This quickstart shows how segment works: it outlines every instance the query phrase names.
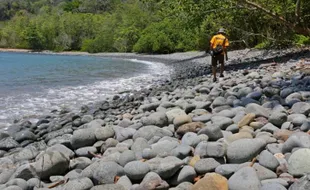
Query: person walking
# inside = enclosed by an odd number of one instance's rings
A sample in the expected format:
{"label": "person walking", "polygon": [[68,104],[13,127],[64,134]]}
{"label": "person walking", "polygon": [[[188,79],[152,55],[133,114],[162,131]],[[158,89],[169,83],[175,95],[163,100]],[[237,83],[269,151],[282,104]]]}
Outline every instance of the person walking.
{"label": "person walking", "polygon": [[225,30],[222,28],[220,28],[216,35],[213,36],[210,42],[210,50],[212,67],[213,81],[214,82],[218,81],[217,80],[216,73],[218,61],[221,65],[220,66],[220,77],[224,77],[223,73],[224,71],[224,57],[226,57],[226,62],[228,59],[227,52],[227,48],[229,45],[229,41],[225,35]]}

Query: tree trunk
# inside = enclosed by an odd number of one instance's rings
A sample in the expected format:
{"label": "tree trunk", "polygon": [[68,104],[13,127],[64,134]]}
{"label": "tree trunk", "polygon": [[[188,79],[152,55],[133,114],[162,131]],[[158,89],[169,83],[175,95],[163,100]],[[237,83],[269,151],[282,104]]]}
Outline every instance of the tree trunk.
{"label": "tree trunk", "polygon": [[[260,5],[255,3],[248,0],[241,0],[241,2],[249,6],[254,7],[270,16],[276,20],[277,20],[288,27],[292,29],[297,33],[307,36],[310,36],[310,28],[298,26],[298,23],[293,23],[287,20],[281,16],[265,8]],[[301,0],[297,0],[295,14],[299,21],[296,22],[299,22],[300,20],[300,8]]]}

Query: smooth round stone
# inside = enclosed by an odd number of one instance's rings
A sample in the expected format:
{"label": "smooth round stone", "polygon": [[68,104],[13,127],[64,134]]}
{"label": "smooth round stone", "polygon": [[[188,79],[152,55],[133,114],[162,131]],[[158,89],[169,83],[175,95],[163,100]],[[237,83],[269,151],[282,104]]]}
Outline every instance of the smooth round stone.
{"label": "smooth round stone", "polygon": [[221,97],[218,97],[214,100],[212,104],[213,108],[221,106],[227,105],[226,100],[225,98],[220,96]]}
{"label": "smooth round stone", "polygon": [[[151,114],[147,117],[145,117],[141,118],[141,121],[144,126],[154,125],[159,127],[163,127],[168,125],[169,123],[173,123],[171,122],[168,123],[168,119],[166,113],[164,112],[156,112]],[[184,110],[183,112],[185,113]],[[173,118],[174,119],[176,116]]]}
{"label": "smooth round stone", "polygon": [[193,188],[193,184],[189,182],[185,182],[181,183],[177,186],[175,188],[171,188],[168,190],[188,190]]}
{"label": "smooth round stone", "polygon": [[[255,163],[253,166],[254,170],[255,169],[259,179],[262,180],[272,179],[276,179],[277,177],[276,173],[262,166],[258,163]],[[248,164],[245,165],[248,166]],[[241,166],[242,168],[242,165]]]}
{"label": "smooth round stone", "polygon": [[263,89],[263,93],[268,97],[271,97],[280,93],[280,89],[272,87],[267,87]]}
{"label": "smooth round stone", "polygon": [[84,147],[80,148],[75,151],[76,155],[80,157],[87,157],[92,158],[92,155],[89,154],[89,152],[96,154],[97,153],[97,149],[96,148],[91,146],[92,147]]}
{"label": "smooth round stone", "polygon": [[228,186],[227,179],[224,177],[216,173],[207,173],[204,177],[197,182],[196,182],[192,188],[188,188],[188,189],[195,190],[200,190],[204,189],[213,190],[228,190]]}
{"label": "smooth round stone", "polygon": [[222,165],[214,159],[212,158],[204,158],[206,159],[201,159],[197,161],[194,167],[196,172],[200,174],[204,174],[208,172],[212,172],[216,170],[214,169],[219,166],[220,165]]}
{"label": "smooth round stone", "polygon": [[157,153],[153,150],[149,148],[147,148],[143,150],[142,153],[142,158],[145,159],[151,159],[157,156]]}
{"label": "smooth round stone", "polygon": [[310,111],[310,104],[306,102],[298,102],[294,104],[293,105],[291,109],[293,114],[294,113],[299,114],[303,114],[307,116],[309,115]]}
{"label": "smooth round stone", "polygon": [[260,139],[242,139],[235,141],[228,145],[227,153],[228,161],[231,163],[242,163],[246,162],[250,160],[255,156],[261,151],[261,149],[265,147],[266,143],[264,140]]}
{"label": "smooth round stone", "polygon": [[149,145],[147,140],[143,138],[140,137],[136,139],[131,147],[131,150],[135,152],[141,152],[146,148],[150,148],[150,145]]}
{"label": "smooth round stone", "polygon": [[250,124],[250,128],[251,126],[254,130],[258,129],[260,129],[265,125],[263,123],[259,122],[251,122]]}
{"label": "smooth round stone", "polygon": [[215,125],[208,125],[208,126],[201,129],[198,133],[198,135],[203,134],[207,135],[208,136],[210,141],[215,141],[221,138],[223,138],[223,134],[220,127]]}
{"label": "smooth round stone", "polygon": [[[292,182],[288,182],[291,180],[288,181],[282,178],[275,178],[273,179],[269,179],[263,180],[261,181],[262,185],[271,184],[272,184],[276,183],[281,185],[285,187],[286,188],[290,185],[288,184]],[[291,177],[290,179],[292,179]]]}
{"label": "smooth round stone", "polygon": [[186,115],[178,115],[180,116],[176,116],[173,121],[174,126],[177,128],[182,125],[188,123],[192,122],[192,118],[190,116]]}
{"label": "smooth round stone", "polygon": [[27,130],[21,130],[23,131],[17,132],[14,136],[15,140],[20,143],[21,142],[27,140],[35,140],[36,138],[36,137],[31,131]]}
{"label": "smooth round stone", "polygon": [[289,190],[308,190],[310,185],[310,174],[309,174],[305,175],[305,176],[301,178],[290,186]]}
{"label": "smooth round stone", "polygon": [[294,92],[293,88],[286,88],[282,90],[281,89],[280,95],[282,98],[286,98],[286,97]]}
{"label": "smooth round stone", "polygon": [[225,130],[229,125],[233,124],[233,120],[230,118],[222,116],[215,116],[211,118],[211,121],[215,124],[219,126],[222,130]]}
{"label": "smooth round stone", "polygon": [[171,151],[171,155],[175,156],[181,159],[183,159],[190,155],[191,151],[192,151],[192,147],[191,147],[188,145],[180,145]]}
{"label": "smooth round stone", "polygon": [[218,165],[220,166],[216,167],[215,172],[227,178],[228,180],[239,168],[239,164],[224,164],[222,165]]}
{"label": "smooth round stone", "polygon": [[310,136],[306,133],[300,132],[296,132],[292,134],[288,138],[283,145],[282,150],[283,153],[291,152],[294,148],[310,148]]}
{"label": "smooth round stone", "polygon": [[73,179],[75,180],[70,180],[64,185],[62,189],[65,190],[74,189],[78,190],[91,189],[94,185],[92,181],[88,178],[84,177],[85,178]]}
{"label": "smooth round stone", "polygon": [[99,142],[99,140],[105,141],[110,138],[114,137],[115,132],[114,131],[112,127],[99,127],[101,128],[96,128],[95,130],[95,134],[96,138]]}
{"label": "smooth round stone", "polygon": [[158,174],[161,178],[166,179],[168,179],[175,175],[177,171],[179,171],[180,167],[181,169],[185,163],[184,161],[177,158],[177,157],[172,156],[168,156],[164,158],[161,158],[157,157],[147,161],[146,163],[150,165],[151,171],[152,171]]}
{"label": "smooth round stone", "polygon": [[182,137],[181,144],[187,145],[192,147],[196,147],[200,142],[200,139],[197,134],[192,132],[189,132],[187,133]]}
{"label": "smooth round stone", "polygon": [[226,131],[231,131],[229,132],[235,133],[239,132],[239,128],[237,124],[233,124],[229,126],[226,128]]}
{"label": "smooth round stone", "polygon": [[231,110],[224,110],[220,112],[215,115],[220,116],[221,116],[229,118],[232,118],[237,114]]}
{"label": "smooth round stone", "polygon": [[275,126],[271,123],[267,123],[267,124],[263,126],[263,127],[259,130],[268,132],[272,134],[280,130],[279,128]]}
{"label": "smooth round stone", "polygon": [[260,91],[255,91],[250,93],[245,97],[250,98],[255,100],[259,100],[261,98],[262,94],[262,92]]}
{"label": "smooth round stone", "polygon": [[118,184],[103,184],[105,185],[100,185],[92,187],[90,190],[126,190],[122,185]]}
{"label": "smooth round stone", "polygon": [[261,188],[260,190],[287,190],[284,186],[278,183],[266,183],[268,184],[264,184]]}
{"label": "smooth round stone", "polygon": [[121,176],[117,182],[116,183],[116,184],[121,185],[123,186],[126,190],[131,188],[132,187],[132,183],[130,179],[125,175],[123,176]]}
{"label": "smooth round stone", "polygon": [[269,116],[269,112],[271,112],[267,109],[259,105],[254,103],[251,103],[247,105],[245,111],[247,113],[253,113],[257,116],[255,117],[263,117],[268,118]]}
{"label": "smooth round stone", "polygon": [[241,102],[235,103],[234,107],[235,106],[239,106],[237,105],[245,106],[251,103],[259,104],[260,102],[251,98],[243,97],[242,97],[240,101]]}
{"label": "smooth round stone", "polygon": [[249,93],[253,92],[253,89],[249,87],[244,87],[238,90],[238,96],[239,98],[247,96]]}
{"label": "smooth round stone", "polygon": [[288,116],[288,121],[292,122],[294,126],[301,126],[306,120],[307,122],[307,117],[305,115],[301,114],[292,114]]}
{"label": "smooth round stone", "polygon": [[142,180],[146,174],[150,171],[150,169],[149,165],[144,162],[138,161],[132,161],[125,165],[124,169],[125,173],[130,179],[135,180]]}
{"label": "smooth round stone", "polygon": [[302,176],[310,171],[310,159],[304,159],[306,158],[310,158],[310,149],[306,148],[303,148],[293,152],[288,161],[288,173],[289,173],[294,176]]}
{"label": "smooth round stone", "polygon": [[270,115],[269,120],[269,122],[273,124],[278,127],[281,127],[283,123],[287,121],[287,115],[285,113],[279,112],[274,112]]}
{"label": "smooth round stone", "polygon": [[308,132],[306,131],[310,130],[310,121],[306,121],[301,125],[300,130],[301,130],[305,132]]}
{"label": "smooth round stone", "polygon": [[204,114],[202,115],[193,117],[193,122],[201,122],[205,123],[211,120],[211,119],[213,115],[211,114]]}
{"label": "smooth round stone", "polygon": [[12,179],[6,183],[7,188],[9,186],[14,186],[14,185],[19,187],[24,190],[27,190],[28,189],[28,185],[26,181],[24,179],[16,178],[17,179]]}
{"label": "smooth round stone", "polygon": [[[9,186],[5,188],[3,186],[4,189],[3,190],[26,190],[16,185],[11,185],[13,186]],[[1,186],[0,187],[2,189]]]}
{"label": "smooth round stone", "polygon": [[197,176],[197,175],[194,168],[191,166],[184,166],[180,171],[180,172],[175,175],[171,181],[172,186],[173,185],[176,185],[180,184],[184,182],[193,182],[195,177]]}
{"label": "smooth round stone", "polygon": [[84,169],[92,163],[92,162],[89,158],[85,157],[80,157],[70,160],[70,164],[69,168],[72,169],[82,169],[82,170]]}
{"label": "smooth round stone", "polygon": [[91,129],[78,129],[80,130],[75,130],[73,133],[72,139],[71,140],[71,144],[74,149],[77,149],[82,147],[89,146],[93,145],[96,141],[96,137],[95,134],[94,129],[90,130]]}
{"label": "smooth round stone", "polygon": [[228,185],[229,183],[229,189],[232,190],[260,190],[261,186],[261,183],[258,177],[254,168],[250,167],[245,167],[239,170],[229,178]]}
{"label": "smooth round stone", "polygon": [[278,166],[279,166],[279,162],[278,161],[273,155],[274,154],[272,154],[266,150],[264,150],[264,152],[263,150],[259,156],[259,164],[273,171],[275,171]]}
{"label": "smooth round stone", "polygon": [[122,166],[124,167],[126,164],[132,161],[135,161],[136,159],[136,155],[134,151],[130,150],[128,150],[124,151],[123,153],[121,153],[118,163]]}

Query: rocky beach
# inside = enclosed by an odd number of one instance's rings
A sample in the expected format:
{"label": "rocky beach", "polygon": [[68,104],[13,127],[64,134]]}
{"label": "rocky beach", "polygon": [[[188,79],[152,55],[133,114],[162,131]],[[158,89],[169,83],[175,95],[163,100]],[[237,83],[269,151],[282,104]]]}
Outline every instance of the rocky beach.
{"label": "rocky beach", "polygon": [[42,190],[46,189],[71,190],[214,190],[309,190],[310,182],[310,78],[307,74],[310,70],[310,50],[306,49],[296,49],[262,51],[248,49],[230,52],[224,78],[220,78],[218,82],[213,83],[210,73],[209,56],[205,56],[203,52],[192,52],[163,55],[120,54],[107,53],[93,55],[129,59],[136,59],[164,63],[174,69],[170,80],[156,82],[152,87],[137,91],[121,92],[106,100],[88,105],[82,105],[78,113],[66,109],[60,110],[52,110],[49,115],[40,118],[29,120],[24,119],[0,130],[0,190]]}

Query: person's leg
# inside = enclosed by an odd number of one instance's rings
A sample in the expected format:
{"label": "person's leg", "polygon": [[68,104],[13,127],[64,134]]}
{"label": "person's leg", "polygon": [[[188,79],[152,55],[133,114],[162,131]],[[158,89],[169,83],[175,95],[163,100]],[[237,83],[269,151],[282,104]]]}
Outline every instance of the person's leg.
{"label": "person's leg", "polygon": [[224,77],[223,73],[224,71],[224,55],[219,55],[219,62],[221,66],[220,67],[220,77]]}
{"label": "person's leg", "polygon": [[215,56],[212,56],[211,60],[212,58],[212,67],[213,81],[214,83],[216,80],[216,74],[217,60]]}

